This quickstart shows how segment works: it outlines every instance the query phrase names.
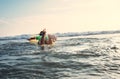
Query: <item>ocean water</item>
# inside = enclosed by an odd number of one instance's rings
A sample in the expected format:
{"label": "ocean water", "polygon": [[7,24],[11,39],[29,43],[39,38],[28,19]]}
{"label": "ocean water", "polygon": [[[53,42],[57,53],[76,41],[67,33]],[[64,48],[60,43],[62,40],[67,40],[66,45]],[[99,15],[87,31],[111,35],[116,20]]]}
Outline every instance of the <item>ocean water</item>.
{"label": "ocean water", "polygon": [[30,35],[23,35],[11,37],[0,37],[0,79],[120,79],[120,33],[105,34],[101,32],[103,34],[85,34],[77,34],[77,35],[73,33],[63,34],[58,34],[58,38],[55,45],[51,48],[45,47],[45,50],[41,50],[39,45],[32,44],[27,41],[26,39],[30,37]]}

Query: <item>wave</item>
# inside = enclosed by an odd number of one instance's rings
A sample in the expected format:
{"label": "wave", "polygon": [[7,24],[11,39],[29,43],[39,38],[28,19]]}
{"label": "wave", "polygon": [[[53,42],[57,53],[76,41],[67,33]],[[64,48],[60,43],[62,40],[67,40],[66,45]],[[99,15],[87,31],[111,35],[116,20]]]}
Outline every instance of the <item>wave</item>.
{"label": "wave", "polygon": [[[2,42],[4,41],[5,43],[0,44],[0,77],[3,79],[29,79],[73,79],[90,79],[115,79],[119,79],[120,70],[119,67],[120,55],[119,50],[120,52],[120,46],[118,46],[118,49],[111,48],[112,45],[120,45],[120,43],[118,39],[120,35],[113,37],[107,37],[105,36],[102,38],[98,36],[96,37],[91,36],[87,37],[83,34],[78,32],[78,36],[74,37],[77,33],[69,33],[73,35],[74,36],[69,37],[70,36],[66,34],[63,34],[63,37],[60,37],[58,33],[58,38],[62,38],[57,40],[55,45],[53,48],[46,50],[41,50],[39,46],[32,44],[31,44],[26,40],[31,35],[22,35],[11,37],[2,37],[0,41]],[[115,33],[119,33],[119,31],[114,31],[116,32],[110,32],[107,34]],[[98,34],[105,34],[105,32],[102,32]],[[81,38],[80,34],[84,36]],[[86,36],[87,34],[89,32],[86,32]],[[92,34],[90,35],[93,35],[93,31]],[[68,37],[64,37],[67,36],[68,36]]]}
{"label": "wave", "polygon": [[94,35],[107,34],[115,34],[120,33],[120,31],[118,30],[116,31],[95,31],[91,32],[93,31],[89,32],[74,32],[62,33],[56,33],[55,35],[59,37],[66,37],[79,36],[85,36]]}
{"label": "wave", "polygon": [[30,34],[23,34],[23,35],[11,36],[4,37],[0,37],[0,41],[3,40],[15,40],[26,39],[30,38]]}
{"label": "wave", "polygon": [[[56,33],[54,35],[56,35],[57,37],[89,36],[89,35],[100,35],[100,34],[117,34],[117,33],[120,33],[120,31],[118,30],[117,31],[93,31],[93,32],[91,31],[91,32],[67,32],[67,33]],[[27,39],[30,38],[32,36],[32,34],[23,34],[23,35],[17,35],[17,36],[7,36],[7,37],[0,37],[0,41],[2,41],[2,40],[21,40],[21,39]],[[34,34],[33,35],[34,35]]]}

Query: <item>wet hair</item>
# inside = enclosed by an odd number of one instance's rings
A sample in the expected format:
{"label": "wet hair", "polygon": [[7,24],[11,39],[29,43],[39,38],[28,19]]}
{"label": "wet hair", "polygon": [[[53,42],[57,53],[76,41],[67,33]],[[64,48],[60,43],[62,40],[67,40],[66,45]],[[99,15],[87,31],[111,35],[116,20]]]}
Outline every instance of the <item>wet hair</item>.
{"label": "wet hair", "polygon": [[47,32],[41,31],[39,35],[41,35],[41,36],[45,34]]}

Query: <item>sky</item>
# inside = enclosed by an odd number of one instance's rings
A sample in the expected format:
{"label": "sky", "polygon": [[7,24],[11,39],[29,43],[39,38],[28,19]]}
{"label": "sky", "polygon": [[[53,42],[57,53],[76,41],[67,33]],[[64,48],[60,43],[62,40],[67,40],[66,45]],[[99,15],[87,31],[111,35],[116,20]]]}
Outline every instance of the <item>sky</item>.
{"label": "sky", "polygon": [[21,35],[19,34],[38,34],[42,29],[46,28],[47,32],[50,33],[54,33],[58,32],[62,33],[71,32],[78,32],[95,31],[99,31],[116,30],[120,30],[120,4],[119,6],[120,0],[0,0],[0,36]]}

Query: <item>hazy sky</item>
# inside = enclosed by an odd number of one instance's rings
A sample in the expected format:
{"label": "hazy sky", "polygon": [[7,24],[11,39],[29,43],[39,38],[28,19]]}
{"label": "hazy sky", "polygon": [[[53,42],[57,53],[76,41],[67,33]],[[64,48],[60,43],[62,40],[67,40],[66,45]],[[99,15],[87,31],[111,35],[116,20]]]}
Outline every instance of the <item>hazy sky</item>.
{"label": "hazy sky", "polygon": [[46,28],[49,33],[62,32],[74,32],[93,31],[112,30],[120,30],[120,0],[0,0],[0,36],[12,35],[29,34],[40,33],[38,32],[44,28]]}

